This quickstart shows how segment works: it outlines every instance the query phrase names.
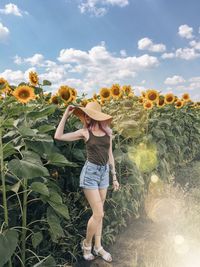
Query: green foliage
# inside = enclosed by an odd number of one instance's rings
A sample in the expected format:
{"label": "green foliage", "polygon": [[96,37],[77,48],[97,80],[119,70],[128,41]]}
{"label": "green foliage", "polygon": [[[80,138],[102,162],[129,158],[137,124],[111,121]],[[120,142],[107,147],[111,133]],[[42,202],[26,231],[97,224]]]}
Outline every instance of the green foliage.
{"label": "green foliage", "polygon": [[16,230],[12,229],[9,229],[0,234],[0,266],[4,266],[4,264],[8,262],[10,258],[13,254],[17,246],[18,240],[18,233]]}
{"label": "green foliage", "polygon": [[[2,224],[0,238],[0,265],[10,261],[15,266],[20,266],[33,267],[54,266],[68,262],[72,264],[81,254],[79,243],[86,233],[86,224],[92,213],[83,193],[78,187],[80,172],[86,158],[86,153],[83,139],[76,142],[65,142],[54,140],[54,133],[65,108],[45,102],[45,98],[41,87],[34,87],[36,94],[41,96],[36,102],[31,102],[25,105],[18,103],[14,97],[10,96],[1,101],[0,120],[0,142],[1,176],[0,197],[3,204],[0,208],[0,220]],[[157,172],[163,180],[168,180],[169,175],[174,174],[178,183],[185,184],[189,182],[192,186],[199,185],[199,163],[200,155],[199,151],[200,139],[200,111],[186,107],[178,110],[169,105],[161,109],[144,110],[135,99],[113,101],[111,105],[104,106],[102,110],[114,116],[112,124],[113,134],[113,152],[118,179],[121,186],[120,191],[114,192],[110,185],[105,203],[105,211],[103,235],[103,242],[107,245],[112,244],[122,229],[134,218],[141,216],[143,207],[144,197],[147,190],[151,173]],[[77,117],[71,116],[65,127],[65,132],[71,132],[83,127]],[[51,85],[50,81],[44,80],[43,86]],[[17,233],[14,227],[18,229]]]}

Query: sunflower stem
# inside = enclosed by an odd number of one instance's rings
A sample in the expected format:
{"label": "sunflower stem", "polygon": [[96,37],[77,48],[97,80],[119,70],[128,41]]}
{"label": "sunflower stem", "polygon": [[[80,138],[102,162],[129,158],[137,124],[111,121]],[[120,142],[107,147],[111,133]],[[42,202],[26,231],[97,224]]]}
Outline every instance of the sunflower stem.
{"label": "sunflower stem", "polygon": [[[119,111],[118,109],[117,112],[117,117],[118,121],[117,125],[118,129],[117,127],[118,131],[117,129],[117,135],[118,149],[122,148],[121,147],[120,143],[119,130],[119,124],[120,122],[119,117],[119,113],[118,115]],[[121,183],[121,165],[119,162],[119,183]],[[117,102],[117,106],[120,104],[118,100]]]}
{"label": "sunflower stem", "polygon": [[[7,201],[6,192],[5,176],[4,169],[4,165],[3,154],[3,150],[2,133],[2,129],[0,125],[0,170],[2,183],[3,199],[4,216],[4,220],[7,227],[9,226],[8,213]],[[10,258],[8,263],[9,267],[12,267],[12,263]]]}

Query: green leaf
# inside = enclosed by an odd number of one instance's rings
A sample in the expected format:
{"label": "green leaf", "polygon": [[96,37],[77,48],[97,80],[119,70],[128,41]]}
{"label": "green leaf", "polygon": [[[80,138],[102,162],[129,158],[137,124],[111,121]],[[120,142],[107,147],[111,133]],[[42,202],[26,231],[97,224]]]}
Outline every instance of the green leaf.
{"label": "green leaf", "polygon": [[8,119],[4,121],[3,120],[2,126],[6,128],[13,128],[14,119],[12,118],[10,118]]}
{"label": "green leaf", "polygon": [[79,161],[84,161],[85,159],[85,154],[83,149],[78,148],[74,148],[70,151],[72,154],[73,158]]}
{"label": "green leaf", "polygon": [[4,266],[4,265],[11,257],[15,251],[15,250],[17,246],[18,238],[18,233],[17,231],[13,229],[10,229],[2,233],[0,233],[0,266]]}
{"label": "green leaf", "polygon": [[35,129],[34,130],[27,127],[21,126],[20,126],[18,130],[20,131],[18,132],[22,135],[20,136],[36,136],[38,131],[39,130]]}
{"label": "green leaf", "polygon": [[10,156],[16,153],[15,146],[14,148],[13,144],[9,143],[5,145],[4,144],[3,151],[3,158],[5,159]]}
{"label": "green leaf", "polygon": [[[46,155],[50,155],[59,152],[59,150],[54,144],[52,139],[48,141],[40,140],[42,141],[25,140],[25,142],[28,148],[39,154],[42,157],[44,157],[44,153]],[[46,156],[45,157],[46,159]]]}
{"label": "green leaf", "polygon": [[18,193],[21,183],[21,181],[18,181],[17,183],[10,187],[10,190],[16,193]]}
{"label": "green leaf", "polygon": [[43,86],[51,86],[52,83],[51,82],[47,80],[43,80]]}
{"label": "green leaf", "polygon": [[43,164],[39,155],[36,153],[32,151],[27,151],[29,150],[25,151],[26,150],[22,151],[23,156],[23,160],[31,162],[36,164],[39,165],[43,166]]}
{"label": "green leaf", "polygon": [[56,263],[53,257],[51,256],[49,256],[47,257],[38,263],[33,266],[34,267],[55,267],[56,265]]}
{"label": "green leaf", "polygon": [[155,137],[160,138],[165,138],[165,136],[162,130],[158,129],[154,128],[156,129],[152,129],[154,130],[152,131]]}
{"label": "green leaf", "polygon": [[47,186],[43,183],[39,182],[33,182],[30,187],[31,187],[32,190],[43,195],[48,196],[49,196],[49,190]]}
{"label": "green leaf", "polygon": [[41,118],[52,114],[55,112],[56,106],[54,105],[50,105],[40,110],[34,111],[28,113],[27,117],[29,117],[33,119]]}
{"label": "green leaf", "polygon": [[60,224],[60,220],[59,218],[51,207],[48,207],[47,212],[47,221],[50,227],[50,231],[52,238],[53,241],[56,242],[58,238],[63,237],[65,236],[62,228]]}
{"label": "green leaf", "polygon": [[11,172],[18,177],[21,178],[29,179],[42,176],[50,176],[49,172],[48,171],[45,167],[39,165],[31,162],[17,159],[13,159],[8,163],[8,167]]}
{"label": "green leaf", "polygon": [[42,232],[37,232],[33,234],[31,240],[32,238],[32,244],[35,249],[36,249],[37,246],[42,242],[43,238]]}
{"label": "green leaf", "polygon": [[58,204],[62,204],[62,198],[60,194],[58,192],[54,191],[50,188],[50,193],[49,200],[53,202]]}
{"label": "green leaf", "polygon": [[78,167],[78,164],[74,163],[71,162],[66,159],[62,154],[56,153],[52,153],[48,155],[47,158],[48,159],[50,164],[61,167],[64,166],[69,166]]}
{"label": "green leaf", "polygon": [[69,215],[68,208],[66,205],[62,204],[58,204],[51,201],[48,201],[48,202],[53,209],[59,214],[63,216],[64,218],[68,220],[69,219],[70,219]]}
{"label": "green leaf", "polygon": [[121,163],[122,161],[123,153],[121,149],[120,148],[116,148],[113,152],[113,155],[116,161],[116,162]]}
{"label": "green leaf", "polygon": [[51,125],[42,125],[38,127],[38,131],[42,133],[45,133],[50,131],[55,130],[55,126]]}
{"label": "green leaf", "polygon": [[27,83],[23,82],[22,82],[17,86],[21,86],[28,85]]}

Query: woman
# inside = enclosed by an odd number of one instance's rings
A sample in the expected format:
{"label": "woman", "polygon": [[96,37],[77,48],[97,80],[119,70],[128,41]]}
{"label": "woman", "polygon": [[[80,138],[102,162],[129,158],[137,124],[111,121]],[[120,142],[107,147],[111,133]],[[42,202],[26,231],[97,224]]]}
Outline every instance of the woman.
{"label": "woman", "polygon": [[[107,189],[109,185],[109,166],[113,177],[113,185],[114,191],[119,189],[119,184],[117,180],[116,175],[113,155],[112,152],[112,129],[108,126],[112,119],[110,115],[101,112],[101,105],[96,101],[87,103],[86,107],[75,107],[69,104],[56,130],[54,138],[58,140],[67,141],[73,141],[81,139],[84,139],[86,145],[87,155],[87,159],[82,169],[80,176],[80,185],[83,189],[84,194],[91,207],[93,213],[87,224],[87,229],[86,238],[81,243],[84,259],[88,260],[92,260],[96,257],[91,253],[93,236],[95,236],[95,244],[93,250],[95,255],[100,256],[106,261],[111,262],[112,258],[110,253],[104,250],[101,244],[102,224],[104,213],[103,207],[107,192]],[[63,134],[64,126],[67,119],[71,113],[79,117],[83,124],[83,128],[74,132]]]}

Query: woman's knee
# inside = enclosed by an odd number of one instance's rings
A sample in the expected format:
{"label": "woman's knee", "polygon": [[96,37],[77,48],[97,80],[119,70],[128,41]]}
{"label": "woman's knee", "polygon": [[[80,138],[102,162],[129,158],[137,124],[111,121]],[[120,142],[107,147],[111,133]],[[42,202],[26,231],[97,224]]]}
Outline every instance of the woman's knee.
{"label": "woman's knee", "polygon": [[98,221],[101,221],[99,220],[103,219],[104,215],[104,211],[97,211],[99,212],[94,212],[93,214],[93,218]]}

